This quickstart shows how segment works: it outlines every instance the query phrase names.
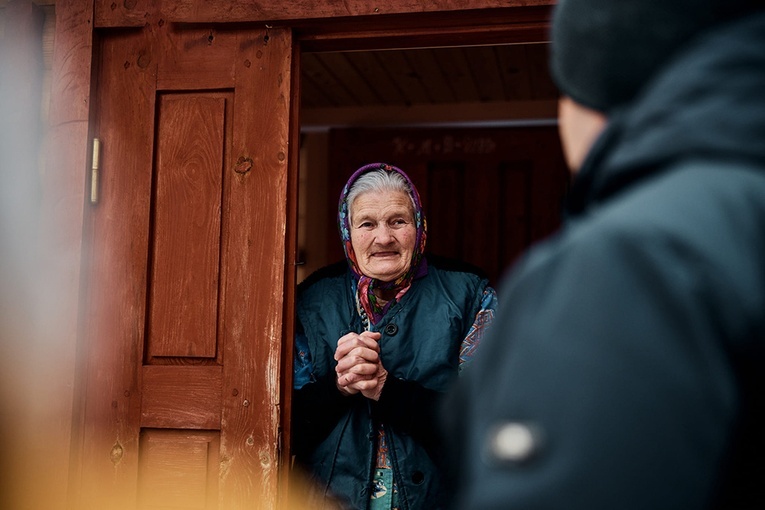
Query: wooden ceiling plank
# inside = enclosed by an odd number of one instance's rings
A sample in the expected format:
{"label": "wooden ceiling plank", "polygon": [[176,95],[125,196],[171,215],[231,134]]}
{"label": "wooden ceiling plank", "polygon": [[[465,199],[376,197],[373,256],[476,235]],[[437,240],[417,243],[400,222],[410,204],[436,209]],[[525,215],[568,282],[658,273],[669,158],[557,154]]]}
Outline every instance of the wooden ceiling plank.
{"label": "wooden ceiling plank", "polygon": [[353,97],[357,99],[357,104],[382,104],[383,100],[375,89],[375,85],[369,81],[367,77],[360,72],[347,57],[348,52],[332,52],[319,54],[317,56],[324,64],[328,68],[332,70],[339,82],[352,92]]}
{"label": "wooden ceiling plank", "polygon": [[328,34],[311,30],[297,28],[303,48],[309,51],[346,51],[350,49],[354,51],[389,49],[393,48],[402,49],[469,46],[479,44],[522,44],[534,42],[548,42],[549,22],[545,19],[526,23],[514,22],[488,26],[466,26],[442,28],[427,25],[425,20],[421,20],[422,25],[406,31],[399,28],[340,31]]}
{"label": "wooden ceiling plank", "polygon": [[[434,13],[469,10],[508,8],[544,7],[554,5],[554,0],[390,0],[384,2],[370,2],[366,0],[345,0],[341,2],[317,2],[313,0],[294,0],[287,2],[280,0],[232,0],[225,2],[201,2],[197,0],[176,0],[162,5],[168,20],[187,22],[236,22],[280,20],[304,20],[361,16],[382,17],[390,15]],[[110,7],[115,3],[111,0],[96,0],[101,7],[100,11],[106,14],[116,11],[121,14],[125,9]],[[132,5],[151,0],[130,0],[126,5]],[[131,11],[140,10],[135,7]]]}
{"label": "wooden ceiling plank", "polygon": [[320,65],[328,79],[335,83],[333,92],[335,93],[337,98],[342,99],[342,104],[362,104],[353,88],[349,85],[347,77],[343,75],[343,70],[338,69],[332,59],[328,57],[329,53],[315,54],[316,59]]}
{"label": "wooden ceiling plank", "polygon": [[343,84],[338,82],[334,74],[330,72],[320,59],[318,54],[306,54],[301,63],[303,76],[308,77],[323,91],[333,105],[337,106],[341,105],[358,104],[355,98],[351,95]]}
{"label": "wooden ceiling plank", "polygon": [[418,104],[427,104],[431,102],[424,87],[421,83],[419,73],[411,67],[410,63],[406,59],[405,52],[400,50],[393,50],[389,51],[382,51],[375,53],[378,59],[392,79],[396,82],[398,88],[405,96],[407,105]]}
{"label": "wooden ceiling plank", "polygon": [[314,108],[329,107],[333,105],[324,93],[309,76],[303,75],[301,78],[300,88],[301,86],[301,108]]}
{"label": "wooden ceiling plank", "polygon": [[531,97],[531,85],[528,71],[527,54],[523,45],[504,45],[494,47],[494,49],[506,100],[510,101],[527,99]]}
{"label": "wooden ceiling plank", "polygon": [[377,93],[380,97],[383,104],[399,104],[405,101],[406,98],[390,75],[381,64],[377,56],[377,52],[347,52],[346,57],[354,67],[361,74],[371,83],[375,85]]}
{"label": "wooden ceiling plank", "polygon": [[504,99],[504,91],[502,86],[502,82],[496,59],[492,47],[484,46],[463,48],[463,52],[465,56],[473,75],[475,83],[479,91],[481,101],[500,101]]}
{"label": "wooden ceiling plank", "polygon": [[409,50],[407,53],[408,60],[414,68],[418,70],[421,81],[433,103],[449,103],[459,100],[454,94],[444,78],[441,67],[435,57],[434,52],[443,51],[439,49],[419,49],[417,50]]}
{"label": "wooden ceiling plank", "polygon": [[531,95],[531,99],[538,99],[557,98],[559,93],[550,75],[548,66],[549,52],[549,44],[530,44],[526,46],[528,68],[530,73]]}
{"label": "wooden ceiling plank", "polygon": [[449,48],[435,54],[437,60],[450,87],[452,88],[454,95],[464,101],[475,102],[480,101],[480,94],[472,77],[472,73],[464,54],[460,48]]}

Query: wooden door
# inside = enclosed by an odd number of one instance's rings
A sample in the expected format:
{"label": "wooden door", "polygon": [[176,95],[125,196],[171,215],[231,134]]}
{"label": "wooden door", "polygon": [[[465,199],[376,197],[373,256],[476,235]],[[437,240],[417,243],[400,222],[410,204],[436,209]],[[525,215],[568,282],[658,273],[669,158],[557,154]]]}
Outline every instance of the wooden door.
{"label": "wooden door", "polygon": [[[560,225],[563,203],[570,177],[563,157],[556,125],[498,128],[461,128],[349,129],[334,130],[330,136],[329,196],[339,196],[342,186],[355,169],[366,163],[384,161],[398,166],[408,173],[420,192],[428,223],[427,252],[465,261],[481,268],[495,286],[517,257],[533,243],[555,231]],[[329,261],[342,258],[340,243],[330,244]],[[335,217],[327,217],[327,224],[334,225]]]}
{"label": "wooden door", "polygon": [[82,353],[84,393],[76,509],[227,509],[271,507],[276,498],[280,451],[279,442],[282,339],[284,295],[292,38],[289,30],[181,26],[159,20],[141,28],[104,31],[97,40],[93,134],[101,140],[97,203],[89,206],[84,233],[88,248],[85,271],[86,295]]}

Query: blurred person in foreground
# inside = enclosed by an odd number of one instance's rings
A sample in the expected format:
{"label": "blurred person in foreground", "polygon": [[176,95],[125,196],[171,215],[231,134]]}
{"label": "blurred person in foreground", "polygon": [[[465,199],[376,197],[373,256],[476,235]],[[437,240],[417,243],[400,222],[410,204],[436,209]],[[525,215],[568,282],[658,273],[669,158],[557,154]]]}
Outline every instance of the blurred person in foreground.
{"label": "blurred person in foreground", "polygon": [[561,92],[559,126],[566,158],[574,174],[565,224],[559,234],[530,250],[502,281],[502,306],[470,369],[450,398],[448,410],[461,409],[450,425],[458,452],[459,508],[483,509],[587,510],[765,508],[765,159],[765,12],[762,1],[560,0],[553,13],[551,69]]}
{"label": "blurred person in foreground", "polygon": [[497,297],[487,280],[466,266],[425,256],[426,222],[417,190],[404,172],[389,164],[376,163],[362,167],[350,177],[341,194],[338,219],[346,260],[317,271],[299,286],[297,306],[298,332],[296,339],[292,437],[297,463],[307,473],[311,487],[306,496],[308,506],[380,510],[446,508],[454,490],[442,479],[441,443],[436,422],[440,400],[470,358],[493,317]]}

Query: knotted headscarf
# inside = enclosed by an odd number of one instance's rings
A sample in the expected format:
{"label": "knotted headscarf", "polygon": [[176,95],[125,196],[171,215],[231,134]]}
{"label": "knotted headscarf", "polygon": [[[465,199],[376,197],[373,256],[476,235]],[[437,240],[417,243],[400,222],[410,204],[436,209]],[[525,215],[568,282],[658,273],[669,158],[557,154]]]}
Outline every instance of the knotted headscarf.
{"label": "knotted headscarf", "polygon": [[[393,301],[381,306],[374,293],[375,289],[386,290],[396,290],[396,299],[400,298],[409,287],[414,279],[427,274],[427,266],[423,256],[426,239],[426,220],[422,209],[419,193],[410,179],[403,171],[396,167],[385,163],[373,163],[361,167],[352,174],[342,190],[339,202],[338,225],[345,255],[353,275],[358,283],[358,298],[363,309],[372,324],[376,324],[383,316]],[[388,282],[384,282],[365,275],[360,271],[356,255],[353,249],[351,241],[351,231],[348,196],[353,185],[363,174],[380,169],[390,172],[395,172],[401,175],[407,183],[411,191],[409,194],[414,206],[414,212],[413,219],[416,230],[415,245],[409,267],[405,273],[395,280]]]}

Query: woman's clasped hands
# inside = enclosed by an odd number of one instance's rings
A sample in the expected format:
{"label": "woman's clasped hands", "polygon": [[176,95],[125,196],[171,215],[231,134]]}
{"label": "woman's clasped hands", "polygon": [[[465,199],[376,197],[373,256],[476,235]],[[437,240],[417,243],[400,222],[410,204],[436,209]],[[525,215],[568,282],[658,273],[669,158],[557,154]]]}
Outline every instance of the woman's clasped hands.
{"label": "woman's clasped hands", "polygon": [[346,395],[352,395],[360,392],[364,397],[374,400],[378,400],[387,376],[387,370],[383,367],[380,357],[380,349],[378,341],[382,337],[379,332],[364,331],[360,334],[356,333],[348,333],[339,339],[334,357],[337,362],[336,371],[336,383],[339,390]]}

